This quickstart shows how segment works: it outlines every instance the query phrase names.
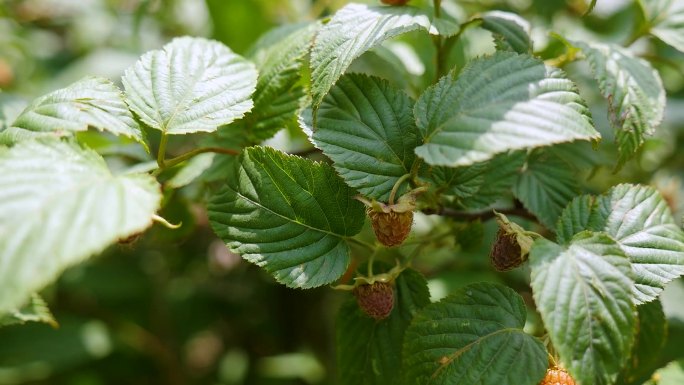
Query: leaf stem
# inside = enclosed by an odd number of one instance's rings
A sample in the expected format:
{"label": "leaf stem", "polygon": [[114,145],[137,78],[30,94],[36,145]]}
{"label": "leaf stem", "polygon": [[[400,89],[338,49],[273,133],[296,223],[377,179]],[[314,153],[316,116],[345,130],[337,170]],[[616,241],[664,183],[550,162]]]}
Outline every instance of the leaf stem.
{"label": "leaf stem", "polygon": [[[163,166],[161,163],[159,168],[155,170],[152,174],[154,176],[158,175],[164,170],[170,168],[191,158],[197,155],[210,152],[223,154],[230,155],[239,155],[240,152],[236,150],[217,147],[203,147],[195,149],[176,157],[172,158],[168,160],[163,160]],[[159,164],[159,158],[158,161]]]}
{"label": "leaf stem", "polygon": [[163,134],[162,132],[158,151],[157,158],[157,162],[159,166],[160,170],[165,168],[165,153],[168,140],[168,136],[164,133]]}
{"label": "leaf stem", "polygon": [[393,205],[395,202],[395,197],[398,190],[402,183],[408,179],[412,175],[410,174],[404,174],[404,175],[400,177],[394,185],[391,191],[388,202],[389,205]]}
{"label": "leaf stem", "polygon": [[[496,215],[494,210],[490,210],[470,213],[471,212],[464,212],[458,211],[448,208],[442,208],[444,207],[436,209],[426,209],[422,210],[423,213],[429,215],[439,215],[459,220],[465,220],[470,221],[477,220],[486,221],[495,218]],[[496,212],[507,215],[511,215],[536,221],[539,221],[534,215],[523,208],[513,207],[515,208],[495,210]]]}
{"label": "leaf stem", "polygon": [[374,253],[375,252],[377,248],[376,246],[361,240],[350,237],[347,237],[346,240],[352,243],[354,243],[365,248]]}

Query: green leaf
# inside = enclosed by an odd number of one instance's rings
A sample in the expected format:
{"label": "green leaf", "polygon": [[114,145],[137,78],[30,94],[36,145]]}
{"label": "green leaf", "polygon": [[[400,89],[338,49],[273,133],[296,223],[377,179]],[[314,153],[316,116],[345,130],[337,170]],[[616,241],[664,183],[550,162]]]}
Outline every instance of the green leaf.
{"label": "green leaf", "polygon": [[[346,182],[365,196],[386,202],[394,185],[400,177],[409,173],[415,158],[414,150],[421,142],[412,114],[413,102],[405,93],[392,87],[388,82],[378,78],[355,74],[350,74],[342,77],[326,96],[319,108],[313,135],[314,144],[333,160],[335,168]],[[398,192],[398,196],[407,189]]]}
{"label": "green leaf", "polygon": [[646,61],[636,57],[628,51],[619,46],[596,43],[573,42],[577,47],[581,48],[589,63],[602,95],[608,99],[609,109],[609,119],[616,132],[616,141],[620,155],[617,165],[622,165],[625,161],[629,160],[642,145],[646,136],[651,136],[662,120],[665,107],[665,91],[660,77],[655,69]]}
{"label": "green leaf", "polygon": [[531,281],[535,302],[550,336],[551,340],[563,363],[580,385],[603,385],[612,384],[632,348],[636,323],[635,307],[632,299],[633,275],[629,261],[618,244],[605,234],[586,231],[578,234],[566,248],[542,238],[537,240],[530,253]]}
{"label": "green leaf", "polygon": [[658,371],[653,377],[658,378],[657,385],[679,385],[684,383],[684,359],[679,359],[681,360],[671,362],[666,366]]}
{"label": "green leaf", "polygon": [[528,55],[520,55],[509,52],[498,52],[493,55],[476,59],[469,62],[456,80],[453,72],[425,91],[416,104],[414,112],[418,126],[424,137],[424,144],[416,149],[416,154],[430,164],[454,167],[469,165],[491,159],[494,155],[512,150],[528,149],[577,140],[599,139],[599,135],[593,127],[589,113],[574,84],[565,78],[563,72],[555,68],[545,66],[541,61]]}
{"label": "green leaf", "polygon": [[582,195],[575,198],[565,207],[558,220],[556,227],[556,233],[557,241],[561,244],[568,244],[575,235],[585,230],[600,231],[603,229],[603,220],[600,216],[597,197],[590,195]]}
{"label": "green leaf", "polygon": [[478,283],[466,286],[439,302],[427,306],[415,316],[405,335],[404,350],[404,364],[406,381],[411,384],[508,385],[537,385],[544,375],[548,364],[547,352],[539,340],[523,332],[526,316],[526,309],[522,298],[510,288],[498,284]]}
{"label": "green leaf", "polygon": [[620,376],[623,384],[641,384],[650,377],[660,364],[660,355],[667,338],[667,320],[663,311],[663,307],[660,301],[652,301],[638,307],[638,329],[635,342],[627,363]]}
{"label": "green leaf", "polygon": [[245,129],[249,130],[256,142],[269,138],[278,131],[294,120],[305,93],[301,83],[301,68],[309,51],[314,35],[321,25],[317,23],[310,23],[301,25],[288,25],[274,30],[262,38],[256,43],[254,51],[251,56],[259,72],[259,76],[253,97],[254,107],[250,113],[245,116],[244,123]]}
{"label": "green leaf", "polygon": [[59,137],[71,135],[76,132],[85,131],[90,127],[131,138],[147,147],[142,131],[124,101],[121,90],[110,81],[106,79],[94,77],[87,77],[67,87],[50,93],[34,100],[14,121],[8,129],[0,133],[0,143],[15,143],[22,140],[44,136]]}
{"label": "green leaf", "polygon": [[201,38],[182,37],[175,39],[160,50],[151,51],[142,56],[140,60],[126,71],[122,79],[128,104],[144,123],[167,134],[186,134],[196,132],[211,132],[240,118],[253,107],[253,103],[250,98],[255,89],[257,78],[257,73],[253,64],[233,52],[226,46],[218,42]]}
{"label": "green leaf", "polygon": [[159,207],[161,197],[159,185],[151,176],[143,174],[112,175],[101,156],[91,150],[81,148],[77,145],[53,140],[23,141],[9,149],[0,149],[0,201],[0,280],[3,284],[3,291],[0,297],[0,313],[15,309],[24,303],[30,295],[55,279],[65,269],[101,251],[113,242],[142,231],[152,224],[152,217]]}
{"label": "green leaf", "polygon": [[465,209],[481,209],[489,206],[508,193],[515,182],[524,163],[527,155],[523,152],[497,154],[493,159],[468,166],[455,168],[443,167],[433,167],[429,176],[430,181],[434,184],[438,191],[444,194],[452,201],[450,206]]}
{"label": "green leaf", "polygon": [[650,33],[679,51],[684,52],[684,2],[680,0],[638,0],[644,10],[646,18],[651,23]]}
{"label": "green leaf", "polygon": [[516,14],[512,13],[497,11],[491,11],[483,14],[480,18],[482,21],[482,27],[490,31],[494,34],[496,44],[498,50],[512,51],[519,53],[532,53],[532,42],[530,38],[530,26],[528,22]]}
{"label": "green leaf", "polygon": [[513,189],[513,193],[523,204],[526,209],[532,213],[549,229],[553,229],[559,216],[571,200],[577,195],[579,188],[576,176],[561,159],[549,153],[537,152],[529,157],[526,166],[520,175]]}
{"label": "green leaf", "polygon": [[430,19],[420,9],[408,6],[400,7],[372,6],[351,3],[339,10],[317,35],[311,54],[311,91],[314,109],[321,103],[324,97],[354,60],[370,49],[388,39],[410,31],[421,29],[431,30]]}
{"label": "green leaf", "polygon": [[268,147],[253,147],[244,151],[238,168],[226,171],[226,186],[212,198],[208,208],[210,221],[214,230],[233,252],[239,253],[246,259],[263,267],[280,282],[290,287],[311,288],[330,283],[343,274],[350,260],[349,251],[345,238],[357,234],[362,227],[365,217],[363,205],[352,198],[354,193],[336,174],[331,166],[288,155]]}
{"label": "green leaf", "polygon": [[623,184],[613,188],[603,195],[598,197],[577,198],[562,214],[558,228],[559,239],[566,240],[575,232],[584,228],[606,232],[617,241],[631,261],[635,276],[634,296],[637,304],[653,300],[661,293],[667,283],[684,274],[684,233],[674,220],[667,203],[656,189],[651,187]]}
{"label": "green leaf", "polygon": [[419,273],[410,269],[405,271],[395,280],[395,304],[391,314],[387,319],[377,322],[363,313],[359,308],[355,299],[351,298],[343,304],[338,314],[337,327],[337,353],[341,385],[401,384],[402,346],[405,331],[414,315],[419,309],[430,303],[429,293],[426,279]]}
{"label": "green leaf", "polygon": [[10,311],[4,314],[0,315],[0,327],[18,324],[24,324],[28,322],[36,322],[49,324],[53,326],[57,326],[57,324],[45,301],[37,294],[30,295],[29,301],[18,310]]}

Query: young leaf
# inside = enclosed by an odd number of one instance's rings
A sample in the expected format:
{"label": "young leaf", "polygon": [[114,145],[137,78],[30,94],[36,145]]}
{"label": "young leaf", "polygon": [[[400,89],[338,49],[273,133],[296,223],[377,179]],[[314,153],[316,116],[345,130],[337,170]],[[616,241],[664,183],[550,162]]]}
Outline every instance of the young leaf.
{"label": "young leaf", "polygon": [[497,11],[491,11],[484,14],[479,18],[482,20],[482,27],[492,32],[494,35],[497,47],[500,50],[511,51],[519,53],[532,53],[532,42],[530,38],[530,25],[527,21],[516,14],[512,13]]}
{"label": "young leaf", "polygon": [[35,322],[44,323],[56,326],[57,323],[44,300],[38,294],[32,294],[28,302],[17,310],[11,311],[0,315],[0,327],[18,324],[24,324],[28,322]]}
{"label": "young leaf", "polygon": [[603,385],[612,384],[632,348],[636,323],[635,307],[632,299],[633,275],[629,261],[617,243],[605,234],[585,231],[577,235],[566,248],[542,238],[536,241],[530,254],[531,283],[536,303],[552,342],[564,365],[581,385]]}
{"label": "young leaf", "polygon": [[333,160],[335,168],[350,186],[356,189],[364,196],[386,202],[394,185],[400,177],[409,173],[415,157],[414,150],[420,143],[420,138],[412,116],[413,102],[405,93],[390,86],[388,82],[378,78],[356,74],[344,75],[331,90],[320,105],[313,135],[314,144]]}
{"label": "young leaf", "polygon": [[609,107],[609,119],[616,132],[616,141],[620,155],[617,165],[622,165],[634,155],[644,142],[646,136],[652,135],[662,119],[665,107],[665,91],[660,77],[655,69],[647,62],[634,56],[628,51],[618,46],[595,43],[573,42],[577,47],[581,48],[589,62],[600,89],[602,95],[608,99]]}
{"label": "young leaf", "polygon": [[564,142],[599,139],[599,134],[593,127],[589,113],[575,86],[560,70],[545,66],[541,61],[528,55],[520,55],[509,52],[498,52],[493,55],[473,60],[463,69],[458,78],[454,80],[454,73],[445,76],[435,85],[425,91],[416,104],[414,113],[425,143],[416,149],[416,154],[430,164],[454,167],[469,165],[490,159],[497,154],[512,150],[536,148]]}
{"label": "young leaf", "polygon": [[255,107],[244,117],[245,129],[249,130],[255,142],[269,138],[288,123],[294,121],[295,115],[300,106],[300,100],[306,95],[300,83],[301,75],[300,71],[313,40],[314,35],[320,26],[317,22],[303,25],[285,26],[274,30],[262,38],[256,43],[254,51],[251,56],[259,72],[259,76],[253,98]]}
{"label": "young leaf", "polygon": [[14,143],[24,139],[45,136],[59,137],[71,135],[75,132],[86,131],[90,126],[102,131],[108,131],[116,135],[122,135],[134,139],[147,147],[142,131],[124,101],[121,90],[110,81],[106,79],[94,77],[87,77],[65,88],[50,93],[36,99],[11,123],[10,127],[1,133],[0,143]]}
{"label": "young leaf", "polygon": [[145,174],[112,175],[101,156],[91,150],[81,148],[76,145],[52,139],[37,141],[23,141],[9,149],[0,149],[0,241],[0,280],[4,287],[0,300],[0,312],[10,311],[22,305],[30,295],[55,279],[65,269],[99,252],[117,240],[142,231],[150,225],[161,200],[160,187],[154,179]]}
{"label": "young leaf", "polygon": [[650,33],[657,37],[667,44],[684,53],[684,1],[678,0],[638,0],[646,15],[646,19],[651,23]]}
{"label": "young leaf", "polygon": [[213,229],[233,251],[242,255],[246,259],[263,267],[280,282],[290,287],[311,288],[330,283],[343,274],[349,262],[349,249],[344,238],[355,235],[362,227],[365,217],[363,205],[352,198],[354,193],[336,174],[333,168],[326,164],[313,162],[299,157],[288,155],[267,147],[253,147],[244,151],[239,167],[226,172],[226,186],[212,198],[208,206],[209,218]]}
{"label": "young leaf", "polygon": [[201,38],[182,37],[175,39],[160,50],[151,51],[142,56],[138,62],[126,70],[122,80],[126,93],[126,100],[130,107],[146,124],[167,134],[184,134],[196,132],[211,132],[244,116],[254,105],[250,98],[255,89],[257,78],[257,74],[254,65],[232,51],[221,43]]}
{"label": "young leaf", "polygon": [[371,6],[351,3],[339,10],[325,26],[317,34],[311,55],[311,91],[314,109],[321,103],[324,97],[355,59],[375,46],[392,37],[411,31],[421,29],[430,30],[430,21],[427,15],[417,8],[407,6],[401,7]]}
{"label": "young leaf", "polygon": [[559,240],[563,241],[571,238],[573,233],[584,228],[606,232],[617,241],[631,261],[635,276],[634,294],[637,305],[657,298],[668,282],[684,274],[684,232],[676,224],[667,204],[658,191],[651,187],[623,184],[613,188],[603,195],[596,198],[589,197],[576,200],[564,211],[558,225]]}
{"label": "young leaf", "polygon": [[544,375],[548,364],[547,352],[541,342],[523,331],[527,312],[522,298],[510,288],[498,284],[476,283],[465,287],[439,302],[427,306],[417,313],[405,334],[404,351],[404,367],[407,383],[439,385],[443,384],[476,385],[537,385]]}
{"label": "young leaf", "polygon": [[547,153],[538,152],[529,157],[526,167],[519,177],[513,189],[514,194],[530,212],[534,214],[547,228],[553,229],[560,214],[567,205],[577,194],[579,189],[576,177],[564,162],[557,157]]}
{"label": "young leaf", "polygon": [[455,168],[444,167],[440,166],[431,168],[429,178],[439,191],[453,201],[451,205],[463,209],[481,209],[489,206],[508,193],[514,184],[525,161],[526,153],[520,152],[506,153],[497,155],[491,160],[474,164],[474,165]]}
{"label": "young leaf", "polygon": [[420,273],[410,269],[404,271],[395,282],[395,305],[389,317],[381,321],[376,321],[363,313],[360,309],[354,298],[350,298],[341,308],[338,315],[337,328],[337,345],[340,379],[341,385],[401,384],[402,346],[405,331],[414,315],[419,309],[430,303],[429,293],[426,280]]}

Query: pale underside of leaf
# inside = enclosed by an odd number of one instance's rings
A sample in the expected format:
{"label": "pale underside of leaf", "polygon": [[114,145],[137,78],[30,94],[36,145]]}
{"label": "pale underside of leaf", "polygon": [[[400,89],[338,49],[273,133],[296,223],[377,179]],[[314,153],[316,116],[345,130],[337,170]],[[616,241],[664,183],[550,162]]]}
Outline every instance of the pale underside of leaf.
{"label": "pale underside of leaf", "polygon": [[650,33],[657,37],[667,44],[684,53],[684,1],[678,0],[641,0],[639,2],[645,11],[647,20],[651,20],[653,26],[650,30]]}
{"label": "pale underside of leaf", "polygon": [[617,243],[605,234],[584,232],[577,235],[567,249],[544,239],[535,242],[530,255],[532,287],[536,304],[553,343],[564,365],[568,368],[580,385],[594,384],[605,385],[613,382],[630,351],[634,340],[634,330],[636,323],[635,308],[632,298],[632,273],[629,261]]}
{"label": "pale underside of leaf", "polygon": [[[386,202],[395,183],[404,175],[409,173],[415,157],[414,148],[419,144],[420,138],[412,116],[413,103],[408,96],[399,90],[392,88],[388,82],[378,78],[356,74],[344,75],[324,99],[319,109],[313,139],[314,144],[333,160],[335,168],[346,182],[365,196],[371,198]],[[407,189],[398,190],[398,197]]]}
{"label": "pale underside of leaf", "polygon": [[515,292],[504,286],[488,284],[476,284],[467,286],[438,303],[429,305],[417,314],[406,333],[404,347],[405,377],[408,382],[417,384],[510,385],[519,384],[536,385],[543,377],[547,364],[547,354],[541,342],[522,331],[526,315],[523,301]]}
{"label": "pale underside of leaf", "polygon": [[148,52],[134,65],[128,69],[122,79],[126,92],[126,100],[130,107],[146,124],[167,134],[184,134],[196,132],[211,132],[244,116],[254,106],[251,97],[257,84],[257,73],[253,64],[233,52],[221,43],[201,38],[182,37],[175,39],[160,50]]}
{"label": "pale underside of leaf", "polygon": [[53,139],[40,141],[27,141],[0,152],[0,224],[0,280],[3,284],[3,291],[0,295],[0,312],[18,307],[33,293],[55,279],[65,269],[99,252],[117,240],[142,231],[152,223],[152,217],[160,205],[161,195],[158,183],[148,175],[136,174],[116,176],[111,174],[101,157],[93,151]]}
{"label": "pale underside of leaf", "polygon": [[622,164],[634,155],[644,142],[646,137],[652,135],[662,120],[665,107],[665,91],[659,75],[655,69],[646,61],[635,56],[621,47],[597,43],[576,42],[574,44],[581,48],[590,64],[603,96],[608,99],[609,107],[609,119],[616,132],[616,141],[620,155],[618,164]]}
{"label": "pale underside of leaf", "polygon": [[499,52],[491,56],[472,60],[455,80],[450,73],[422,95],[416,104],[414,112],[418,126],[424,137],[424,144],[416,149],[416,154],[430,164],[454,167],[467,165],[487,160],[500,153],[512,150],[529,149],[578,140],[596,140],[600,136],[593,127],[589,112],[575,86],[560,70],[545,66],[541,61],[528,55],[520,55],[509,52]]}
{"label": "pale underside of leaf", "polygon": [[131,138],[146,146],[143,134],[138,124],[134,119],[123,99],[123,95],[120,89],[107,79],[92,77],[87,77],[65,88],[50,93],[36,99],[14,120],[9,128],[0,134],[2,142],[16,142],[42,136],[60,137],[67,136],[79,131],[85,131],[90,127]]}
{"label": "pale underside of leaf", "polygon": [[574,234],[584,229],[606,232],[618,242],[630,260],[635,274],[634,296],[637,304],[651,301],[661,293],[667,283],[684,274],[684,233],[676,224],[667,204],[658,191],[651,187],[623,184],[615,187],[603,195],[597,197],[585,195],[577,198],[562,213],[557,228],[559,242],[567,242]]}
{"label": "pale underside of leaf", "polygon": [[209,216],[214,231],[227,243],[230,248],[248,260],[265,268],[280,282],[292,287],[311,288],[332,282],[344,272],[349,261],[349,249],[344,238],[356,234],[363,224],[364,214],[362,203],[352,199],[352,192],[339,178],[330,166],[287,155],[269,148],[250,148],[244,153],[239,167],[227,173],[227,184],[209,203]]}
{"label": "pale underside of leaf", "polygon": [[372,6],[351,3],[339,10],[325,26],[317,33],[311,55],[311,71],[313,105],[315,109],[322,101],[324,97],[355,59],[375,46],[392,37],[411,31],[422,29],[431,30],[429,17],[417,8],[407,6],[403,7]]}

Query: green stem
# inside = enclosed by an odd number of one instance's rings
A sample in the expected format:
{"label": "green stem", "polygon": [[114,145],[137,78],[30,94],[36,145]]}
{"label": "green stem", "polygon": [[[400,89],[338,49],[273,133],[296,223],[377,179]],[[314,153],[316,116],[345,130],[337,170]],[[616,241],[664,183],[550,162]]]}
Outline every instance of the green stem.
{"label": "green stem", "polygon": [[390,194],[388,204],[392,206],[395,202],[395,197],[398,190],[402,183],[408,179],[412,175],[410,174],[405,174],[397,180],[392,189]]}
{"label": "green stem", "polygon": [[376,246],[366,242],[351,237],[347,237],[346,240],[352,243],[354,243],[365,248],[374,253],[375,252],[377,248]]}
{"label": "green stem", "polygon": [[[230,155],[239,155],[239,151],[235,150],[222,148],[218,147],[205,147],[201,148],[198,148],[168,160],[162,160],[163,164],[159,164],[161,166],[152,173],[153,176],[159,175],[163,170],[170,168],[179,164],[197,155],[210,152],[223,154]],[[159,163],[159,157],[158,159],[158,165]]]}
{"label": "green stem", "polygon": [[433,0],[435,18],[440,18],[441,16],[441,0]]}
{"label": "green stem", "polygon": [[157,162],[159,166],[160,170],[165,168],[165,153],[168,140],[168,136],[164,133],[163,134],[162,132],[158,151],[157,158]]}

